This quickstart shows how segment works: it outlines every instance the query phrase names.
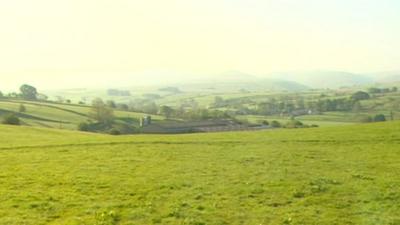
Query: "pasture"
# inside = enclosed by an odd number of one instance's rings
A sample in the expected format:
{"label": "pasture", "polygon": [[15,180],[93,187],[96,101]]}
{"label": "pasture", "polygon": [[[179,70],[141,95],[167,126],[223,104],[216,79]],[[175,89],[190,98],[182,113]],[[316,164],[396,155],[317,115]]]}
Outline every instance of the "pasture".
{"label": "pasture", "polygon": [[396,122],[381,123],[320,128],[267,131],[173,135],[153,135],[113,136],[40,128],[0,126],[0,224],[168,224],[372,224],[400,224],[400,193],[399,171],[400,167],[400,123]]}
{"label": "pasture", "polygon": [[[79,123],[88,121],[90,120],[89,115],[91,109],[90,106],[71,104],[65,104],[53,102],[41,102],[17,100],[10,100],[2,99],[0,102],[0,118],[3,114],[12,113],[16,113],[24,125],[36,127],[54,128],[61,129],[76,130]],[[147,114],[143,113],[123,111],[115,110],[114,113],[116,122],[130,124],[138,127],[140,118]],[[152,119],[155,121],[160,121],[165,119],[162,116],[156,115],[152,115]],[[26,108],[26,112],[19,112],[18,110],[21,103]]]}

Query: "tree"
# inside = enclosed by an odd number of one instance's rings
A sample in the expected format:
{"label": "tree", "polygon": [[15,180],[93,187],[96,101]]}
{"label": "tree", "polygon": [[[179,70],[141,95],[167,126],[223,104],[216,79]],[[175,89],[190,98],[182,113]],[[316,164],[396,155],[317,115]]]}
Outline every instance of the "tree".
{"label": "tree", "polygon": [[35,87],[25,84],[20,87],[20,89],[21,95],[23,99],[28,100],[36,100],[37,98],[37,89]]}
{"label": "tree", "polygon": [[376,116],[375,114],[374,121],[377,122],[381,122],[386,121],[386,119],[385,115],[381,114],[377,114]]}
{"label": "tree", "polygon": [[374,94],[381,93],[381,89],[380,88],[372,87],[373,88],[369,88],[368,91],[369,93]]}
{"label": "tree", "polygon": [[112,100],[108,100],[106,103],[108,107],[112,108],[116,108],[116,103]]}
{"label": "tree", "polygon": [[4,97],[3,93],[0,91],[0,98]]}
{"label": "tree", "polygon": [[296,107],[297,109],[301,109],[301,110],[305,109],[305,103],[303,98],[299,98],[301,99],[297,99],[296,102]]}
{"label": "tree", "polygon": [[218,96],[217,95],[214,99],[214,107],[222,107],[224,104],[224,99],[222,97]]}
{"label": "tree", "polygon": [[89,116],[100,123],[107,125],[109,125],[113,122],[114,118],[113,110],[106,105],[103,101],[102,99],[98,98],[93,101],[91,111],[89,114]]}
{"label": "tree", "polygon": [[171,107],[164,105],[165,106],[161,106],[160,109],[160,114],[164,115],[166,118],[170,118],[172,115],[174,111]]}
{"label": "tree", "polygon": [[13,125],[20,125],[20,121],[18,117],[14,114],[7,114],[3,119],[2,123],[4,124]]}
{"label": "tree", "polygon": [[10,92],[12,93],[8,93],[7,96],[8,97],[12,98],[16,98],[20,97],[20,94],[19,94],[15,92]]}
{"label": "tree", "polygon": [[37,95],[37,99],[43,101],[47,101],[48,100],[48,96],[47,96],[44,94],[38,93]]}
{"label": "tree", "polygon": [[26,107],[22,104],[20,104],[19,107],[19,112],[26,112]]}
{"label": "tree", "polygon": [[370,96],[367,92],[359,91],[355,93],[351,96],[352,101],[353,100],[356,101],[365,100],[370,98]]}
{"label": "tree", "polygon": [[129,110],[129,106],[128,105],[123,103],[118,103],[120,104],[116,104],[116,108],[123,111],[128,111]]}
{"label": "tree", "polygon": [[146,113],[152,114],[156,114],[158,111],[159,110],[157,104],[156,106],[155,102],[147,102],[143,105],[142,106],[142,111]]}

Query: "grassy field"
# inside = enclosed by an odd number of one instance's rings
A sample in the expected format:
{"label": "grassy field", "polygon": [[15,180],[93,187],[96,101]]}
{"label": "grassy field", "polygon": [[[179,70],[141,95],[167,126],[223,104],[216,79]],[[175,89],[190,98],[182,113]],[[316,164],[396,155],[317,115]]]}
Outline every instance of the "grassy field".
{"label": "grassy field", "polygon": [[[305,115],[307,116],[302,116],[296,117],[296,120],[300,120],[303,124],[308,125],[317,125],[321,127],[328,127],[335,126],[350,125],[354,123],[355,122],[347,121],[341,117],[331,120],[331,119],[329,115],[320,115],[316,116],[310,115]],[[284,125],[290,121],[292,120],[286,116],[280,117],[282,116],[271,116],[249,115],[244,115],[242,116],[238,116],[237,118],[242,120],[246,120],[251,123],[255,124],[259,124],[263,121],[265,120],[270,122],[273,121],[277,121]]]}
{"label": "grassy field", "polygon": [[0,126],[0,224],[179,224],[375,224],[400,224],[400,193],[399,171],[400,167],[400,122],[388,122],[363,125],[355,125],[321,128],[250,132],[215,133],[209,134],[113,136],[41,128]]}
{"label": "grassy field", "polygon": [[[292,105],[296,108],[294,115],[298,115],[297,111],[312,109],[313,112],[322,112],[315,115],[309,115],[297,116],[296,119],[301,121],[306,124],[314,124],[320,126],[337,126],[365,122],[367,117],[373,118],[379,114],[384,114],[387,120],[393,119],[400,120],[400,101],[397,100],[400,95],[398,91],[376,94],[370,93],[370,99],[361,100],[357,106],[347,106],[343,110],[343,102],[339,109],[333,109],[337,103],[330,103],[330,107],[329,111],[324,105],[329,104],[323,101],[332,100],[339,100],[343,101],[351,99],[352,94],[358,91],[368,91],[369,86],[358,86],[334,90],[322,89],[304,90],[295,92],[280,90],[272,90],[266,89],[249,91],[240,89],[206,88],[208,86],[190,87],[182,88],[182,92],[173,93],[162,91],[155,87],[144,89],[137,89],[131,90],[131,96],[106,96],[106,90],[72,90],[60,93],[59,94],[71,99],[69,95],[83,97],[91,100],[96,94],[105,99],[112,99],[118,102],[141,101],[145,99],[159,106],[167,105],[179,110],[183,104],[186,109],[189,104],[191,108],[206,108],[223,111],[235,116],[238,119],[243,119],[255,124],[259,124],[263,120],[276,120],[286,124],[289,121],[288,116],[280,117],[281,112],[286,112],[284,106],[276,105],[278,101],[279,103]],[[276,107],[284,107],[279,111],[263,110],[262,103],[274,101]],[[145,98],[146,94],[156,94],[158,98]],[[215,98],[220,97],[220,103],[215,105]],[[315,106],[316,102],[321,102],[321,109]],[[141,107],[139,102],[137,108]],[[303,104],[303,108],[299,107]]]}
{"label": "grassy field", "polygon": [[[79,123],[90,120],[88,115],[91,110],[89,106],[69,104],[65,104],[44,102],[38,102],[15,100],[6,100],[4,99],[0,101],[0,115],[9,113],[10,112],[17,113],[24,125],[32,126],[36,127],[57,128],[76,130]],[[139,119],[147,114],[142,113],[122,111],[114,110],[115,119],[121,123],[128,123],[135,126],[139,126]],[[160,121],[164,119],[162,116],[152,115],[152,119],[155,121]],[[21,104],[25,105],[26,111],[20,113],[18,109]]]}

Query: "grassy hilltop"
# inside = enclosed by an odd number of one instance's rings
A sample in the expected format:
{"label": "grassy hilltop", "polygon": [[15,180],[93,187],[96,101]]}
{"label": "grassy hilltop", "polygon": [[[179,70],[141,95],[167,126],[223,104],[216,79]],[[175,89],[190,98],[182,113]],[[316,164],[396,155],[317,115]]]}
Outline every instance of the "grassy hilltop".
{"label": "grassy hilltop", "polygon": [[0,126],[0,224],[198,224],[396,224],[400,224],[400,183],[398,179],[400,166],[399,154],[400,122],[386,122],[373,124],[323,128],[251,132],[169,135],[112,136],[39,128]]}

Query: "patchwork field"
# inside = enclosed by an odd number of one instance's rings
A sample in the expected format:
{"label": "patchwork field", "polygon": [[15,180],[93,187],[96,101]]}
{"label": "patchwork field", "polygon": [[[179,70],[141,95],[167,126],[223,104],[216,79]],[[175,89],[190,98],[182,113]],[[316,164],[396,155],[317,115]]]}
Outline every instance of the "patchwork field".
{"label": "patchwork field", "polygon": [[[79,123],[91,120],[89,117],[90,108],[89,106],[68,104],[52,103],[18,100],[0,100],[0,117],[5,114],[12,113],[16,113],[24,125],[36,127],[56,128],[72,130],[76,130]],[[140,118],[147,114],[142,113],[122,111],[115,110],[114,112],[115,118],[118,123],[133,125],[138,127]],[[160,121],[164,119],[162,116],[152,115],[152,119],[155,121]],[[26,112],[19,112],[19,108],[21,104],[26,108]]]}
{"label": "patchwork field", "polygon": [[399,179],[400,159],[400,123],[394,122],[373,124],[337,127],[251,132],[174,135],[111,136],[38,128],[0,126],[0,224],[189,224],[387,224],[400,224],[400,183]]}

